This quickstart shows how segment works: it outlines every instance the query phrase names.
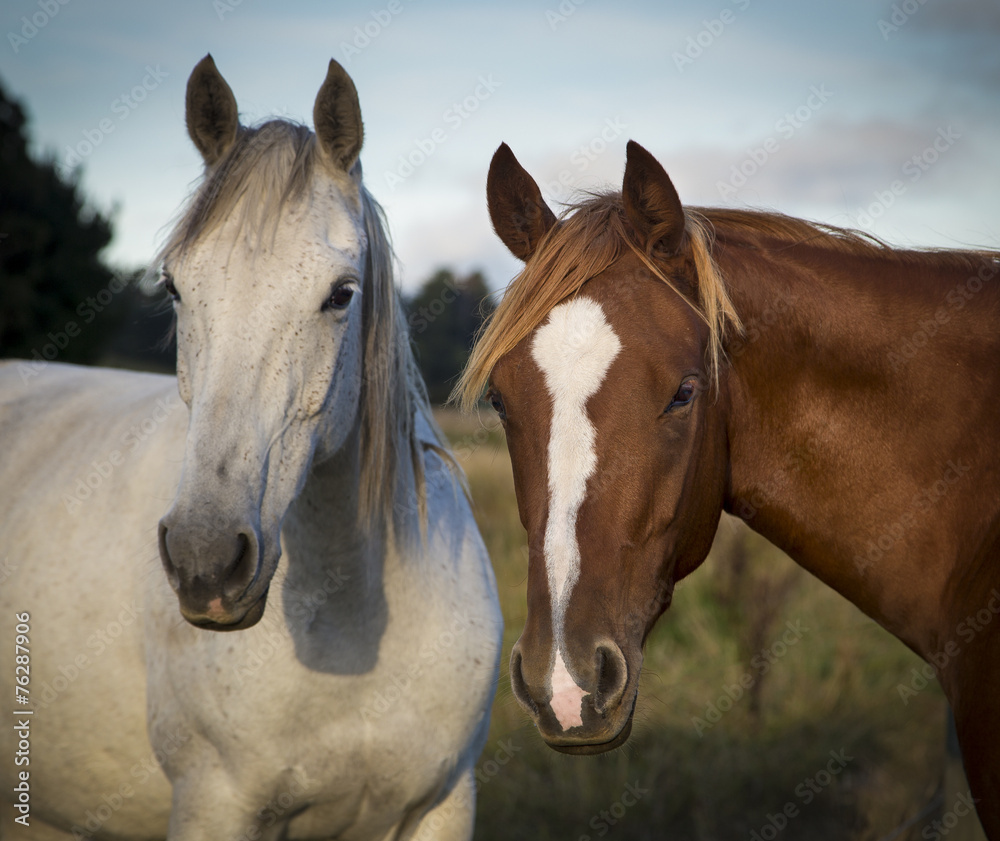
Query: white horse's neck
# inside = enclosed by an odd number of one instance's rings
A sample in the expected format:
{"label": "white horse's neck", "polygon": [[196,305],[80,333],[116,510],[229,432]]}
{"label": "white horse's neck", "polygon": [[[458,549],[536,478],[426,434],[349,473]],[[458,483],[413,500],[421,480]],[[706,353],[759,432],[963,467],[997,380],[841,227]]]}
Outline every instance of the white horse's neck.
{"label": "white horse's neck", "polygon": [[[295,639],[299,658],[323,671],[357,674],[374,667],[381,637],[387,623],[386,580],[398,566],[399,559],[384,525],[391,512],[375,518],[370,528],[358,522],[360,478],[359,428],[355,428],[335,456],[312,466],[301,493],[290,508],[282,530],[283,554],[282,573],[274,582],[281,589],[282,621],[287,623]],[[412,489],[413,481],[408,458],[400,458],[397,486]]]}

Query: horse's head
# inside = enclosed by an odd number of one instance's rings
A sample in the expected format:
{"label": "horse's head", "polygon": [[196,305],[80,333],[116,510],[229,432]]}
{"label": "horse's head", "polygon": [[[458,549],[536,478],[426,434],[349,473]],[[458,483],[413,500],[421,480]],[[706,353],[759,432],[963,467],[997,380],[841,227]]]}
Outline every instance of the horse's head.
{"label": "horse's head", "polygon": [[574,214],[558,221],[545,204],[537,186],[504,145],[495,154],[487,183],[493,227],[510,250],[526,263],[477,346],[462,383],[468,404],[488,380],[487,396],[505,424],[519,512],[529,540],[528,613],[525,628],[511,655],[510,675],[514,693],[552,748],[575,753],[598,753],[623,743],[630,732],[645,638],[669,603],[675,581],[695,568],[707,555],[722,507],[726,460],[726,437],[716,388],[722,326],[731,308],[712,269],[703,231],[685,214],[666,172],[646,150],[630,141],[622,193],[595,197],[578,206]]}
{"label": "horse's head", "polygon": [[239,124],[235,98],[209,56],[198,64],[187,83],[186,118],[189,134],[205,160],[206,177],[163,252],[162,284],[173,299],[176,316],[178,386],[191,413],[180,485],[172,507],[159,523],[160,556],[185,618],[198,626],[219,629],[245,628],[259,620],[280,554],[280,524],[314,460],[335,453],[357,426],[362,379],[363,319],[368,320],[371,252],[386,243],[373,243],[365,215],[376,212],[362,187],[357,159],[362,143],[362,124],[356,89],[346,72],[333,60],[314,105],[315,132],[278,119],[250,129]]}

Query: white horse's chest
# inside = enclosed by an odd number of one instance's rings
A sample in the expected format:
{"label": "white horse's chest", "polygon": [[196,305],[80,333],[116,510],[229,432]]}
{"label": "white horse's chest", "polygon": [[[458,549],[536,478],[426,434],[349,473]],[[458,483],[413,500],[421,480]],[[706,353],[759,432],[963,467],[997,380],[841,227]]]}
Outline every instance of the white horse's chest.
{"label": "white horse's chest", "polygon": [[[488,578],[480,568],[480,559],[468,554],[462,561],[471,574],[463,580],[436,583],[425,576],[388,575],[369,616],[342,620],[336,608],[350,599],[351,573],[335,570],[307,591],[278,575],[264,618],[257,626],[234,634],[207,633],[175,622],[169,598],[164,600],[162,621],[172,623],[170,651],[151,675],[151,734],[154,746],[184,732],[194,734],[168,758],[167,773],[173,779],[219,756],[237,788],[275,820],[295,815],[289,832],[292,838],[356,833],[360,837],[376,837],[394,827],[411,807],[450,782],[456,763],[463,762],[487,719],[500,641]],[[478,720],[469,716],[470,708],[484,711]]]}

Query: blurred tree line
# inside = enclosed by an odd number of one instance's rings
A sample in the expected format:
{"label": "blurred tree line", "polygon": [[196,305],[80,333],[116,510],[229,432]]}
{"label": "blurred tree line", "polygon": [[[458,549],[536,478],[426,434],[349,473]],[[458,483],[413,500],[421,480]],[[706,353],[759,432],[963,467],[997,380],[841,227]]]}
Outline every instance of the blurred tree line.
{"label": "blurred tree line", "polygon": [[474,338],[484,319],[494,306],[484,277],[478,271],[460,278],[448,269],[440,269],[425,282],[415,295],[405,300],[411,336],[416,357],[426,383],[431,403],[441,404],[446,401],[457,377],[468,358]]}
{"label": "blurred tree line", "polygon": [[21,104],[9,96],[0,82],[0,356],[29,360],[26,372],[37,371],[49,360],[87,364],[102,362],[165,370],[173,367],[171,351],[161,345],[169,327],[169,315],[142,293],[134,282],[140,272],[113,271],[99,255],[113,237],[111,219],[88,204],[79,187],[77,173],[61,175],[51,155],[37,161],[30,153],[26,114]]}
{"label": "blurred tree line", "polygon": [[[9,96],[0,81],[0,357],[28,360],[25,372],[38,371],[49,361],[173,371],[176,349],[164,339],[171,334],[172,311],[164,299],[153,300],[142,292],[136,282],[143,270],[114,271],[100,256],[112,238],[112,220],[89,204],[79,186],[78,172],[61,175],[52,156],[32,157],[25,110],[19,102]],[[414,295],[403,298],[415,351],[433,403],[444,403],[467,356],[489,301],[487,284],[479,272],[461,278],[444,268],[435,273]]]}

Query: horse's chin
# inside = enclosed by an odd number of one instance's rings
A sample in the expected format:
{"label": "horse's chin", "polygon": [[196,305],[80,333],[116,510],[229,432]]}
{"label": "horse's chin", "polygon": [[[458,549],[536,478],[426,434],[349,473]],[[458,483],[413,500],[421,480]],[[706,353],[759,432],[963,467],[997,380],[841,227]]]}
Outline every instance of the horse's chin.
{"label": "horse's chin", "polygon": [[219,621],[207,618],[203,614],[192,618],[182,613],[189,623],[200,629],[222,632],[244,630],[257,624],[263,616],[267,600],[268,591],[266,589],[259,599],[255,602],[240,616],[232,621]]}
{"label": "horse's chin", "polygon": [[560,744],[552,742],[547,742],[548,746],[559,752],[572,755],[593,755],[607,752],[618,748],[628,740],[632,729],[632,714],[630,714],[622,728],[617,735],[608,741],[597,743]]}

